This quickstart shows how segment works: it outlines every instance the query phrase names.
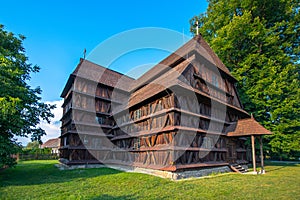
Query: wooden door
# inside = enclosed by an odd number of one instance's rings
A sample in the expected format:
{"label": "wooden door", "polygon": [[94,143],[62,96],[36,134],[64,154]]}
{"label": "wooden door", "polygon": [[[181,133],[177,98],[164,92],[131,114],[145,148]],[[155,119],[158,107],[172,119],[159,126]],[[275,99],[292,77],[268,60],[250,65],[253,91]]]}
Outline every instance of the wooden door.
{"label": "wooden door", "polygon": [[236,149],[236,141],[233,139],[228,139],[227,142],[227,159],[226,159],[228,163],[235,163],[237,158]]}

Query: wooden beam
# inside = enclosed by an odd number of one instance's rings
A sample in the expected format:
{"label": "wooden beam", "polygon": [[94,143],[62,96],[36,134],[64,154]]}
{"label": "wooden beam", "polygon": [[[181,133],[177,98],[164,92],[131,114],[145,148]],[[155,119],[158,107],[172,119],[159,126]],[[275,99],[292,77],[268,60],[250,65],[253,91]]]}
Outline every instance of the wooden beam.
{"label": "wooden beam", "polygon": [[195,152],[189,152],[188,164],[190,164],[192,162],[193,154]]}
{"label": "wooden beam", "polygon": [[166,133],[164,133],[162,134],[164,139],[166,142],[166,144],[169,144],[171,142],[168,140],[168,136],[167,138]]}
{"label": "wooden beam", "polygon": [[256,172],[256,166],[255,151],[255,139],[254,135],[251,135],[251,139],[252,149],[252,157],[253,167],[253,171]]}
{"label": "wooden beam", "polygon": [[261,164],[261,173],[264,174],[265,173],[264,168],[264,164],[263,149],[263,135],[261,135],[260,138],[260,150]]}
{"label": "wooden beam", "polygon": [[165,166],[169,164],[168,161],[170,154],[170,152],[165,153],[167,154],[165,157],[165,159],[163,163],[163,166]]}

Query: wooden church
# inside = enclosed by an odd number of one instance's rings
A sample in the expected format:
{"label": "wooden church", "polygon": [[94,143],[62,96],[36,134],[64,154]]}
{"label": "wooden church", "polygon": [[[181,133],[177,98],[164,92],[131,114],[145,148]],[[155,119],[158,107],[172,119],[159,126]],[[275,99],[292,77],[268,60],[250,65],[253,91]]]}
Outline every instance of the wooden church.
{"label": "wooden church", "polygon": [[[255,168],[255,152],[254,145],[255,137],[259,136],[262,148],[262,135],[271,133],[259,124],[244,110],[235,86],[236,80],[230,73],[228,69],[217,56],[201,36],[197,35],[192,39],[136,80],[120,73],[95,64],[82,58],[75,70],[70,76],[61,95],[64,99],[61,131],[60,162],[69,165],[94,164],[110,164],[135,168],[143,168],[171,172],[177,172],[206,169],[212,169],[227,166],[235,171],[234,164],[246,164],[252,159]],[[250,135],[252,140],[252,156],[247,155],[245,141]],[[263,158],[262,149],[260,157]]]}

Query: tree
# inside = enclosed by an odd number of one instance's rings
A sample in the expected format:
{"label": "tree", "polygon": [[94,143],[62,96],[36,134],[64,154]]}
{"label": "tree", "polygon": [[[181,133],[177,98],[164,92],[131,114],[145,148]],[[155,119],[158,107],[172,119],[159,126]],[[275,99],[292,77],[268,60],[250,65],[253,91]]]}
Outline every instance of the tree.
{"label": "tree", "polygon": [[28,59],[25,54],[25,50],[21,42],[26,38],[22,35],[16,36],[10,32],[5,31],[3,25],[0,25],[0,107],[0,168],[7,166],[12,166],[16,164],[15,159],[11,156],[19,151],[19,145],[14,138],[16,136],[27,137],[30,135],[32,140],[41,141],[41,136],[47,134],[41,128],[37,127],[41,120],[45,120],[49,123],[52,116],[51,110],[56,106],[43,103],[40,96],[41,90],[39,87],[34,89],[29,86],[28,82],[30,79],[30,74],[38,72],[40,68],[37,66],[28,63]]}
{"label": "tree", "polygon": [[33,142],[29,142],[26,146],[26,149],[38,149],[40,145],[39,141],[31,141]]}
{"label": "tree", "polygon": [[274,156],[293,156],[296,152],[300,153],[300,113],[299,102],[300,96],[299,81],[300,27],[300,5],[299,0],[209,0],[209,4],[206,13],[196,16],[191,19],[191,31],[195,34],[195,21],[199,21],[199,31],[208,42],[224,63],[231,71],[233,75],[238,81],[238,88],[245,110],[254,114],[255,118],[275,134],[271,136],[265,137]]}
{"label": "tree", "polygon": [[33,155],[35,156],[30,158],[38,159],[40,156],[41,155],[47,155],[51,154],[51,148],[40,148],[41,143],[39,141],[35,140],[36,141],[29,142],[26,146],[26,147],[22,149],[20,157],[21,158],[27,155]]}

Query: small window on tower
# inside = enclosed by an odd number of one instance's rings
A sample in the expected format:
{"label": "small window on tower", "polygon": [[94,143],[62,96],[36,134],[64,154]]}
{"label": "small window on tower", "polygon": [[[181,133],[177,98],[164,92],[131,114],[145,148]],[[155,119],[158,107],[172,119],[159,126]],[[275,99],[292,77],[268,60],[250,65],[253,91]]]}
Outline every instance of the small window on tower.
{"label": "small window on tower", "polygon": [[135,138],[134,141],[134,149],[139,149],[140,147],[140,138]]}
{"label": "small window on tower", "polygon": [[98,122],[100,124],[105,124],[105,118],[103,117],[96,116],[96,122]]}
{"label": "small window on tower", "polygon": [[139,110],[134,111],[134,118],[135,120],[140,119],[142,115],[141,116],[142,112],[141,114],[141,109],[137,109]]}
{"label": "small window on tower", "polygon": [[70,145],[69,144],[68,136],[66,137],[64,137],[63,139],[64,143],[63,141],[64,146]]}
{"label": "small window on tower", "polygon": [[218,81],[218,77],[217,76],[213,74],[212,77],[212,83],[214,86],[219,87]]}

